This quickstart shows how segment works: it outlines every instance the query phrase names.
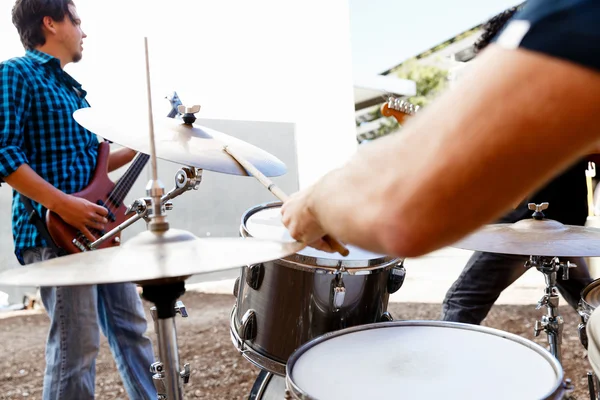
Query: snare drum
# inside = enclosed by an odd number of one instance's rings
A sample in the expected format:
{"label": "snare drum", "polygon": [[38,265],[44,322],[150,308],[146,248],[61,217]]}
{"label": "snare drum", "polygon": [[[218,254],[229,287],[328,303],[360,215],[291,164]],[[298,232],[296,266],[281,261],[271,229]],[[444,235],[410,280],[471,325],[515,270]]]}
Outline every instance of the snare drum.
{"label": "snare drum", "polygon": [[[260,264],[243,267],[234,289],[236,303],[232,311],[230,326],[232,340],[237,349],[251,362],[263,369],[285,377],[285,365],[289,356],[302,344],[325,333],[357,325],[392,320],[387,310],[389,294],[398,290],[402,284],[405,272],[401,259],[368,252],[349,245],[350,254],[345,257],[308,248],[288,257]],[[247,211],[243,216],[240,230],[243,237],[294,241],[281,221],[280,202],[258,205]]]}
{"label": "snare drum", "polygon": [[559,362],[545,349],[533,342],[516,335],[490,328],[466,324],[436,321],[397,321],[354,327],[330,333],[306,343],[291,355],[287,363],[286,398],[309,400],[404,398],[409,399],[504,400],[563,399],[567,391],[567,385],[563,380],[563,371]]}
{"label": "snare drum", "polygon": [[588,341],[586,327],[589,318],[592,313],[600,304],[600,279],[597,279],[586,286],[581,293],[581,298],[579,302],[577,311],[581,317],[582,322],[579,324],[578,329],[579,337],[582,344],[587,350],[588,346]]}

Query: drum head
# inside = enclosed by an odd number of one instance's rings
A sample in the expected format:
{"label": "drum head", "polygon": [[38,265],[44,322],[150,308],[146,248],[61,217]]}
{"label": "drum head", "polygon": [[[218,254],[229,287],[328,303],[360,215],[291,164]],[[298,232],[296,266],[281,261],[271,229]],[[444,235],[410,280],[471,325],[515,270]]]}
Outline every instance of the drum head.
{"label": "drum head", "polygon": [[504,332],[478,326],[434,321],[405,321],[373,324],[346,329],[323,336],[305,344],[290,357],[287,366],[287,379],[291,389],[311,399],[328,400],[341,399],[394,398],[419,399],[456,399],[517,400],[546,399],[561,388],[563,374],[560,364],[545,349],[521,337]]}
{"label": "drum head", "polygon": [[[257,238],[284,241],[294,241],[289,232],[282,222],[281,211],[281,202],[265,204],[252,209],[247,212],[242,221],[243,227],[250,236]],[[317,250],[313,248],[307,247],[295,254],[305,257],[302,261],[312,263],[310,259],[314,260],[314,265],[335,266],[341,264],[349,268],[351,268],[356,265],[352,263],[356,261],[362,262],[360,266],[364,266],[375,261],[382,262],[386,259],[385,255],[370,252],[355,246],[348,245],[349,255],[344,257],[338,253],[329,253]]]}

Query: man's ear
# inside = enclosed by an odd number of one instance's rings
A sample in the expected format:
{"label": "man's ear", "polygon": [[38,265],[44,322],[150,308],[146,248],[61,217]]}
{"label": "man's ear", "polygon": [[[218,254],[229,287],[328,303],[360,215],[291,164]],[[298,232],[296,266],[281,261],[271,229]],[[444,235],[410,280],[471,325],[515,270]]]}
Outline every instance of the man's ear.
{"label": "man's ear", "polygon": [[44,29],[52,33],[56,33],[56,23],[51,17],[47,16],[44,16],[42,20],[42,24]]}

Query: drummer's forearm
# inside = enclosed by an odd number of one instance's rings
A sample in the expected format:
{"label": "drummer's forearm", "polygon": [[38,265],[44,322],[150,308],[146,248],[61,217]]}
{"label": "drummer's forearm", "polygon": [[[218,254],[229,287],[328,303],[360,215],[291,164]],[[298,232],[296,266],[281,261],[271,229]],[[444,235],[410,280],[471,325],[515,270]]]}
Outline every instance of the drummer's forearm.
{"label": "drummer's forearm", "polygon": [[489,49],[484,53],[472,72],[455,90],[447,93],[407,123],[402,133],[382,138],[362,148],[347,166],[330,174],[314,187],[312,206],[322,222],[324,230],[344,241],[377,251],[404,256],[417,256],[452,243],[479,226],[491,221],[579,157],[583,156],[597,138],[596,117],[600,111],[600,104],[593,98],[600,88],[600,74],[572,64],[522,50],[512,51]]}

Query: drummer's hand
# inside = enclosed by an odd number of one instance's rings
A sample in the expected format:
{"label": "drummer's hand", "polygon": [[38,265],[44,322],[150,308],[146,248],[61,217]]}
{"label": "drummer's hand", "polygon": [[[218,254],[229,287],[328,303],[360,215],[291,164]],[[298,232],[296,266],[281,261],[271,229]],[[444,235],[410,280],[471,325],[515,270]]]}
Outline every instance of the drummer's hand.
{"label": "drummer's hand", "polygon": [[287,201],[281,206],[282,221],[289,231],[290,235],[296,240],[322,251],[331,252],[335,251],[321,238],[326,235],[316,217],[309,207],[309,200],[312,188],[309,188],[291,195]]}

